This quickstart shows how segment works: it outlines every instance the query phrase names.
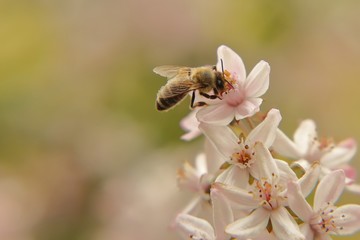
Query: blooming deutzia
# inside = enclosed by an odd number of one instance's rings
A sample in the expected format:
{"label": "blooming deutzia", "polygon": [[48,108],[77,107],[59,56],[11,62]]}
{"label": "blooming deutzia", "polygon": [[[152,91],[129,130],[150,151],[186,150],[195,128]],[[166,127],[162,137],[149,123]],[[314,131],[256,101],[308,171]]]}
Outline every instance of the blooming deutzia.
{"label": "blooming deutzia", "polygon": [[314,121],[310,120],[303,120],[294,134],[294,141],[292,141],[282,132],[278,130],[276,138],[273,145],[274,150],[283,155],[296,160],[294,163],[299,165],[305,169],[308,169],[312,163],[319,162],[321,170],[320,173],[320,178],[321,178],[332,171],[338,169],[344,169],[346,176],[346,181],[349,190],[360,193],[360,189],[358,185],[353,183],[355,179],[355,169],[348,164],[355,154],[357,149],[357,145],[354,139],[349,138],[337,144],[336,144],[330,139],[319,139]]}
{"label": "blooming deutzia", "polygon": [[227,200],[239,209],[247,210],[249,215],[239,219],[227,226],[225,231],[233,237],[240,239],[255,238],[258,234],[266,229],[271,220],[272,231],[276,238],[285,240],[292,239],[298,240],[304,238],[299,229],[297,224],[286,208],[286,197],[287,187],[285,182],[280,179],[279,175],[280,171],[276,163],[268,149],[261,143],[255,144],[255,154],[259,163],[259,178],[253,180],[252,185],[248,185],[246,189],[238,188],[230,185],[226,185],[219,183],[214,183],[213,188],[218,190],[226,196]]}
{"label": "blooming deutzia", "polygon": [[[231,49],[223,45],[217,49],[218,62],[215,67],[178,69],[165,66],[155,69],[156,72],[169,77],[179,74],[191,85],[196,82],[196,86],[176,89],[167,88],[170,100],[157,109],[164,110],[187,94],[191,95],[193,110],[179,123],[186,133],[180,138],[189,141],[203,134],[205,138],[204,152],[198,155],[193,165],[186,162],[178,172],[178,187],[194,193],[194,197],[177,215],[171,225],[187,239],[204,240],[324,240],[331,239],[330,235],[345,235],[352,234],[360,230],[360,205],[352,204],[336,207],[334,205],[345,187],[360,194],[360,185],[354,184],[357,172],[349,163],[356,153],[357,145],[354,139],[350,138],[336,144],[330,139],[319,139],[314,121],[310,120],[303,121],[295,132],[293,139],[288,138],[278,127],[282,119],[279,109],[271,109],[265,116],[259,112],[263,96],[269,88],[270,65],[266,62],[261,60],[247,76],[242,59]],[[313,207],[309,205],[305,199],[314,191],[316,184]],[[193,69],[206,69],[206,75],[194,77]],[[291,167],[301,167],[303,172],[293,170]],[[283,158],[293,161],[290,166]]]}
{"label": "blooming deutzia", "polygon": [[340,196],[345,186],[345,175],[343,170],[339,169],[330,173],[322,178],[317,187],[314,198],[314,204],[312,208],[305,199],[298,184],[294,182],[289,182],[288,187],[288,203],[293,212],[304,222],[300,227],[301,231],[306,237],[306,239],[331,239],[330,235],[348,235],[360,230],[360,205],[350,204],[339,207],[333,206]]}
{"label": "blooming deutzia", "polygon": [[268,63],[264,61],[260,61],[254,68],[247,77],[245,67],[241,58],[231,49],[223,45],[218,48],[217,53],[218,57],[217,68],[220,72],[223,66],[226,78],[232,84],[234,88],[230,90],[221,96],[221,100],[215,100],[207,101],[208,105],[201,108],[198,113],[197,116],[200,122],[204,122],[212,124],[223,125],[228,125],[234,118],[237,120],[243,119],[251,116],[258,112],[262,101],[261,96],[267,91],[269,84],[269,79],[270,67]]}
{"label": "blooming deutzia", "polygon": [[[249,178],[249,174],[255,177],[259,176],[260,163],[256,160],[257,155],[254,155],[254,147],[257,142],[262,142],[265,147],[269,148],[275,139],[276,131],[281,120],[280,112],[276,109],[272,109],[268,113],[265,119],[249,133],[247,137],[239,139],[239,138],[228,126],[217,126],[201,123],[199,127],[203,132],[204,134],[220,153],[223,157],[224,161],[227,161],[230,166],[218,177],[216,181],[234,185],[245,186]],[[295,175],[286,162],[279,160],[275,160],[276,163],[281,171],[281,175],[296,177]]]}
{"label": "blooming deutzia", "polygon": [[[223,195],[216,189],[212,189],[210,195],[211,195],[213,214],[213,225],[204,219],[193,216],[189,214],[181,213],[176,217],[174,227],[180,232],[184,239],[205,240],[229,240],[230,236],[224,231],[227,225],[234,221],[233,213],[227,201]],[[265,239],[270,240],[275,239],[273,235],[268,233],[267,231],[260,232],[258,237],[250,239],[248,240],[263,240]]]}

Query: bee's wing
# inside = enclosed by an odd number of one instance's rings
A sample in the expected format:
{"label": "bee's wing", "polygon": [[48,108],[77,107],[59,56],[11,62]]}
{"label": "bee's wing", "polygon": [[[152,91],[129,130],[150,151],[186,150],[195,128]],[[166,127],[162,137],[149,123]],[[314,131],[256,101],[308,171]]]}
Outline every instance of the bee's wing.
{"label": "bee's wing", "polygon": [[194,90],[201,88],[201,86],[199,83],[195,83],[187,77],[184,76],[180,77],[178,76],[169,80],[168,81],[166,85],[162,87],[163,92],[164,96],[171,97],[186,94],[191,91]]}
{"label": "bee's wing", "polygon": [[191,69],[192,68],[179,66],[169,65],[165,65],[163,66],[159,66],[154,68],[153,71],[158,74],[169,79],[173,78],[177,75],[181,73],[190,73]]}

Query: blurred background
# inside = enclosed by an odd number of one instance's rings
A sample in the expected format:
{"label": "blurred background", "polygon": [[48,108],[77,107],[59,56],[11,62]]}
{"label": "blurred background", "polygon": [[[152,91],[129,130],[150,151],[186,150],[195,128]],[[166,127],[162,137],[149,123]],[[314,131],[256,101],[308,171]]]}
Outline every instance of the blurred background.
{"label": "blurred background", "polygon": [[[168,113],[158,113],[154,107],[157,90],[167,81],[151,72],[154,66],[168,64],[196,66],[216,63],[216,48],[224,43],[241,55],[249,72],[258,61],[265,60],[271,64],[270,88],[265,96],[264,111],[274,107],[280,109],[283,117],[281,128],[291,136],[302,119],[311,118],[317,122],[320,135],[340,141],[348,137],[353,137],[360,142],[360,84],[360,2],[355,0],[286,1],[256,0],[252,1],[164,0],[143,1],[135,0],[63,0],[59,1],[33,0],[1,0],[0,8],[0,240],[52,240],[179,239],[176,233],[169,230],[169,223],[175,215],[188,201],[190,196],[179,191],[176,185],[176,169],[180,167],[184,160],[193,161],[195,154],[203,150],[203,139],[183,143],[179,138],[183,134],[178,122],[190,111],[186,102]],[[359,197],[346,192],[339,203],[360,203]],[[360,171],[359,155],[355,156],[352,164]],[[345,239],[359,239],[359,234]]]}

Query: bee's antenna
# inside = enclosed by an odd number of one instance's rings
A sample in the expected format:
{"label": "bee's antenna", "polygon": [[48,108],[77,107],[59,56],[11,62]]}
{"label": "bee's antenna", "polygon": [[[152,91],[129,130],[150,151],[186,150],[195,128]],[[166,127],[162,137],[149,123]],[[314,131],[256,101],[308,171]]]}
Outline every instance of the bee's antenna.
{"label": "bee's antenna", "polygon": [[224,70],[223,61],[224,60],[220,59],[221,63],[221,65],[223,76],[224,74]]}
{"label": "bee's antenna", "polygon": [[234,89],[233,85],[227,80],[226,81],[224,70],[223,61],[224,60],[220,59],[221,63],[222,72],[224,80],[229,84],[232,89]]}

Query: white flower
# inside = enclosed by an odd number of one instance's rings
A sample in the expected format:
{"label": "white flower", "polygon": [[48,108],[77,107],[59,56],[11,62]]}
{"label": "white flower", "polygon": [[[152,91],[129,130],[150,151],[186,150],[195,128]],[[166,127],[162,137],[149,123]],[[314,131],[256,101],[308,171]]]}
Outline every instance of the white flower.
{"label": "white flower", "polygon": [[[268,149],[272,144],[276,135],[276,131],[281,120],[280,112],[276,109],[272,109],[268,113],[266,118],[257,126],[253,129],[245,139],[240,139],[229,127],[223,126],[217,126],[201,123],[199,127],[203,132],[204,134],[219,152],[225,161],[227,161],[230,165],[217,179],[216,181],[232,185],[236,185],[240,187],[244,187],[248,181],[250,173],[253,177],[259,177],[259,163],[256,159],[257,157],[254,153],[254,147],[257,142],[262,142]],[[280,175],[290,176],[296,179],[295,175],[284,161],[279,160],[275,160],[278,166],[281,171]]]}
{"label": "white flower", "polygon": [[279,176],[280,171],[275,161],[272,157],[269,151],[262,143],[255,144],[255,153],[260,164],[259,165],[260,178],[254,180],[253,184],[246,189],[243,189],[232,186],[216,183],[212,186],[225,195],[227,199],[232,205],[236,205],[236,208],[246,210],[251,214],[247,216],[239,219],[232,223],[226,227],[226,232],[233,237],[240,239],[244,239],[256,237],[260,232],[265,231],[270,219],[272,226],[273,232],[277,239],[285,240],[292,239],[304,239],[303,235],[301,234],[297,224],[286,208],[286,184],[282,182]]}
{"label": "white flower", "polygon": [[221,63],[223,60],[224,70],[226,73],[227,79],[235,88],[222,95],[222,100],[218,101],[208,101],[209,106],[205,106],[199,110],[197,117],[200,122],[204,122],[212,124],[223,125],[227,125],[234,119],[239,120],[253,115],[259,111],[262,100],[260,97],[266,92],[269,86],[269,79],[270,67],[268,63],[264,61],[260,61],[246,78],[246,71],[242,60],[233,50],[223,45],[217,49],[218,59],[217,68],[220,72],[222,68]]}
{"label": "white flower", "polygon": [[294,137],[294,141],[292,141],[282,132],[278,130],[276,139],[273,144],[273,149],[280,154],[296,160],[295,164],[298,164],[306,170],[309,168],[312,163],[319,162],[321,167],[320,178],[337,169],[343,169],[346,174],[346,183],[349,184],[348,189],[360,193],[359,185],[353,184],[355,176],[355,169],[348,164],[355,154],[357,149],[357,145],[354,139],[349,138],[337,144],[336,144],[330,139],[319,139],[314,121],[310,120],[303,120],[295,132]]}
{"label": "white flower", "polygon": [[[175,228],[185,239],[204,240],[229,240],[230,237],[225,231],[226,226],[234,221],[233,213],[227,201],[223,195],[216,189],[211,189],[211,199],[213,210],[213,227],[209,222],[204,219],[192,216],[192,215],[182,213],[178,215],[175,221]],[[268,233],[265,229],[264,231],[259,232],[258,236],[247,240],[274,240],[276,239],[273,234]]]}
{"label": "white flower", "polygon": [[306,239],[331,239],[330,235],[348,235],[360,230],[360,205],[350,204],[339,207],[335,207],[334,204],[342,193],[345,185],[345,176],[343,170],[339,169],[325,176],[318,185],[315,194],[313,208],[308,204],[303,195],[298,184],[294,182],[290,182],[288,185],[288,203],[293,212],[304,222],[300,227],[302,232],[306,237]]}

